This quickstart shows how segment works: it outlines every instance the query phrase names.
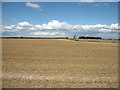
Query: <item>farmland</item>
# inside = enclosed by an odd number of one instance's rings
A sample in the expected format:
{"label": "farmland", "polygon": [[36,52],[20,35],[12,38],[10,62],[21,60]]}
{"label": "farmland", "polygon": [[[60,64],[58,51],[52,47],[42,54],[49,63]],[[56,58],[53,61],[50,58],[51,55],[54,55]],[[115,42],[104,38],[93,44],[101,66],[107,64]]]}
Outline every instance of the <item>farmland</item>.
{"label": "farmland", "polygon": [[3,88],[111,88],[117,88],[118,86],[118,44],[116,41],[112,41],[108,40],[109,41],[102,40],[98,42],[96,41],[91,41],[83,40],[77,41],[65,39],[58,39],[60,40],[54,39],[3,39],[3,53],[2,57],[3,57],[2,61],[3,73],[3,78],[2,85],[3,83]]}

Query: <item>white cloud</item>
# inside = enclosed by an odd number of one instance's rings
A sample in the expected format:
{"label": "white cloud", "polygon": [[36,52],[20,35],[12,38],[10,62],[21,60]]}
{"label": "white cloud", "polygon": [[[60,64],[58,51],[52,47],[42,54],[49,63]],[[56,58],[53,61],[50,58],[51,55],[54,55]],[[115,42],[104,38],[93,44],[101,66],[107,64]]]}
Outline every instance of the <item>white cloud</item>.
{"label": "white cloud", "polygon": [[42,26],[40,25],[35,25],[35,28],[38,29],[42,29]]}
{"label": "white cloud", "polygon": [[37,25],[33,25],[28,22],[21,22],[15,25],[4,25],[2,28],[4,33],[5,32],[26,32],[28,36],[29,35],[61,35],[59,36],[64,35],[68,34],[67,35],[70,33],[84,33],[88,35],[89,33],[90,35],[93,34],[100,35],[100,33],[106,33],[106,34],[110,33],[108,34],[112,33],[110,34],[117,33],[118,31],[118,24],[104,25],[100,24],[92,25],[73,25],[66,22],[60,22],[57,20],[52,20],[46,24]]}
{"label": "white cloud", "polygon": [[47,24],[42,24],[41,27],[43,29],[57,29],[55,30],[60,29],[68,29],[70,25],[68,23],[64,22],[60,22],[56,20],[52,20]]}
{"label": "white cloud", "polygon": [[32,25],[27,22],[21,22],[19,23],[18,24],[18,25],[23,27],[26,26],[30,26]]}
{"label": "white cloud", "polygon": [[14,27],[14,25],[9,25],[11,26],[4,26],[4,29],[7,30],[12,30]]}
{"label": "white cloud", "polygon": [[108,28],[113,29],[118,29],[118,24],[110,24],[112,25]]}
{"label": "white cloud", "polygon": [[60,22],[57,20],[50,20],[52,21],[48,22],[48,24],[37,25],[33,25],[28,22],[21,22],[16,25],[12,25],[6,26],[3,27],[4,30],[16,29],[21,30],[21,29],[26,30],[30,30],[28,31],[33,30],[59,30],[57,31],[62,30],[63,30],[72,31],[70,32],[75,31],[83,31],[87,30],[85,31],[94,30],[100,31],[98,30],[103,29],[108,30],[112,30],[116,29],[114,30],[118,29],[118,24],[104,25],[99,24],[93,25],[73,25],[69,24],[66,22]]}
{"label": "white cloud", "polygon": [[24,28],[20,26],[16,26],[17,31],[18,30],[22,30]]}
{"label": "white cloud", "polygon": [[65,35],[65,33],[57,32],[50,32],[41,31],[37,32],[29,33],[32,35]]}
{"label": "white cloud", "polygon": [[29,3],[26,3],[26,6],[37,9],[42,7],[38,4],[34,3],[27,2]]}
{"label": "white cloud", "polygon": [[104,33],[111,32],[113,30],[107,29],[99,29],[99,31]]}

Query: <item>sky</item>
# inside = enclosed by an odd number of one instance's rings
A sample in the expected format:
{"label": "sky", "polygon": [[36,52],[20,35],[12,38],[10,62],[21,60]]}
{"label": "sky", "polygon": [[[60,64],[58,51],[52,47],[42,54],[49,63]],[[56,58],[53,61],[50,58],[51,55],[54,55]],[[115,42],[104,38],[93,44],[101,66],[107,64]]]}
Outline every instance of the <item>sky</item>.
{"label": "sky", "polygon": [[95,36],[110,39],[114,39],[118,38],[118,3],[116,2],[2,2],[2,20],[1,20],[3,25],[2,28],[2,35],[5,36],[26,36],[45,37],[72,37],[75,35],[77,35],[77,37],[82,36]]}

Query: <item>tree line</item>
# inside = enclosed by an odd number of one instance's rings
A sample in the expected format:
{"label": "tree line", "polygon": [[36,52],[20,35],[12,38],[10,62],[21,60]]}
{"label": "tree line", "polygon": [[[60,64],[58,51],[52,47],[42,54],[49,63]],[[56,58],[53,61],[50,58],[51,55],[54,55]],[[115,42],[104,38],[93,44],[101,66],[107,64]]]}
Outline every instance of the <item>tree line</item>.
{"label": "tree line", "polygon": [[90,37],[86,36],[88,37],[82,36],[77,38],[82,39],[103,39],[100,37]]}

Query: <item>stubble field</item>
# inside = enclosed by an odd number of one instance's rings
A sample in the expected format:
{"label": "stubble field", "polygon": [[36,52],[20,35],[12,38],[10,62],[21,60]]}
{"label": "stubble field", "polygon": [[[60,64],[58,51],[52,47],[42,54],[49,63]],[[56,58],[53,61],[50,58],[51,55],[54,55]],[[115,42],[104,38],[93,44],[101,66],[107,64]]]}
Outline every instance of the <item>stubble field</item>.
{"label": "stubble field", "polygon": [[64,39],[10,39],[3,39],[3,53],[2,57],[3,77],[2,82],[3,88],[111,88],[117,88],[118,86],[118,43],[116,42],[101,42],[103,41],[97,42],[90,42],[82,40],[83,41],[77,41]]}

